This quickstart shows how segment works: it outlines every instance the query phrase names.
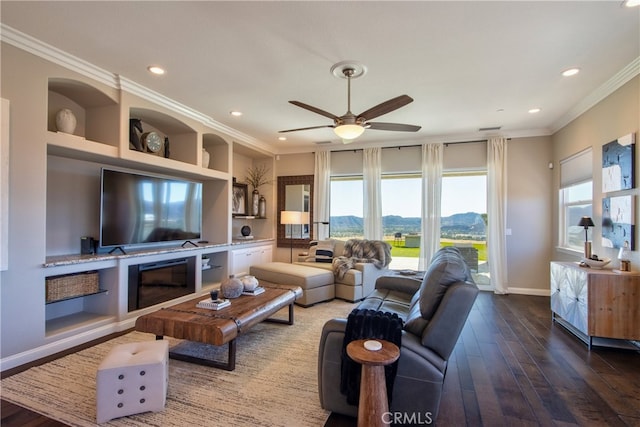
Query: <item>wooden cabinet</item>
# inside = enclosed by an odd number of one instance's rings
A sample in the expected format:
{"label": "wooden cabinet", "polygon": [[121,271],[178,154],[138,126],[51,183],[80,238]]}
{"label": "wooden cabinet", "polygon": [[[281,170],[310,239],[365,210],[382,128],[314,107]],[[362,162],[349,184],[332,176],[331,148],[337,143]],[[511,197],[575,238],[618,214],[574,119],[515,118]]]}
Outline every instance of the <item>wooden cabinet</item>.
{"label": "wooden cabinet", "polygon": [[262,246],[258,246],[235,250],[232,251],[231,270],[231,275],[237,275],[239,276],[249,274],[250,266],[270,262],[272,259],[272,245],[264,245]]}
{"label": "wooden cabinet", "polygon": [[580,267],[577,263],[563,262],[551,262],[551,309],[553,319],[574,333],[591,347],[595,338],[606,338],[626,340],[640,340],[640,272],[623,273],[610,270],[599,270]]}

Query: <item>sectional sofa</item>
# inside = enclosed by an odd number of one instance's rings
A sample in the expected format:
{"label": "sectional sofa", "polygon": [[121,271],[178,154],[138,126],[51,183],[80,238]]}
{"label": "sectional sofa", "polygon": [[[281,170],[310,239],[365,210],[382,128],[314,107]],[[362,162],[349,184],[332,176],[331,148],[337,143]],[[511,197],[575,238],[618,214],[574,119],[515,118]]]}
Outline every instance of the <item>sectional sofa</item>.
{"label": "sectional sofa", "polygon": [[332,239],[311,242],[308,253],[303,259],[293,263],[273,262],[251,266],[249,273],[260,280],[294,286],[300,286],[303,290],[303,296],[295,302],[300,305],[308,306],[337,297],[352,302],[359,301],[374,291],[375,283],[379,277],[389,273],[388,266],[391,260],[390,252],[391,248],[388,243],[378,240],[353,239],[346,241]]}

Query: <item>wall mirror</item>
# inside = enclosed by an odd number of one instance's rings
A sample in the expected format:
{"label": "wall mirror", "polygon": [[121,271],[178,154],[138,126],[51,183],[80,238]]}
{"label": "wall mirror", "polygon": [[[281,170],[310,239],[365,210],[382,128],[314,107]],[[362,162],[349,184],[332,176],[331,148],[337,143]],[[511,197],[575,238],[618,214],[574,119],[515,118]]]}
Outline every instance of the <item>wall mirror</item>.
{"label": "wall mirror", "polygon": [[[308,248],[310,242],[313,238],[313,187],[314,175],[300,175],[298,176],[282,176],[278,177],[277,203],[278,203],[277,228],[277,247],[283,247]],[[303,212],[302,219],[303,224],[292,224],[286,225],[281,223],[281,211],[294,211]]]}

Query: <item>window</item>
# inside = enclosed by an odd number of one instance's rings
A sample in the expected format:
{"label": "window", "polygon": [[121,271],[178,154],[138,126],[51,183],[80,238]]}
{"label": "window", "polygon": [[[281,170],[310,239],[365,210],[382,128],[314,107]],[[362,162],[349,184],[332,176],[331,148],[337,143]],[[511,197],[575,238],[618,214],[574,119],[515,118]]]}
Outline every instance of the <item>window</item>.
{"label": "window", "polygon": [[412,174],[401,174],[397,175],[383,175],[381,183],[381,198],[383,222],[383,234],[386,240],[390,240],[394,239],[395,234],[400,232],[402,236],[409,234],[417,234],[421,232],[421,179],[420,175]]}
{"label": "window", "polygon": [[[582,216],[587,216],[592,217],[592,181],[588,181],[560,189],[559,201],[560,209],[560,246],[563,247],[582,251],[584,242],[584,228],[578,225],[579,221]],[[590,241],[591,228],[589,228],[587,237]]]}
{"label": "window", "polygon": [[486,173],[475,173],[468,173],[444,174],[442,180],[441,211],[441,241],[462,243],[481,242],[486,243],[487,196],[486,190],[487,186]]}
{"label": "window", "polygon": [[[581,251],[584,243],[584,228],[577,225],[582,216],[592,217],[593,188],[592,181],[592,171],[593,167],[592,150],[588,148],[560,162],[559,212],[558,245],[564,248]],[[587,238],[590,239],[591,228],[587,230]]]}
{"label": "window", "polygon": [[362,176],[349,176],[347,177],[331,177],[330,202],[330,237],[342,240],[347,240],[353,238],[364,238],[363,217],[363,180]]}
{"label": "window", "polygon": [[487,260],[487,176],[485,171],[479,172],[469,172],[447,173],[443,175],[442,182],[441,209],[441,231],[440,238],[441,246],[454,246],[459,248],[473,275],[475,282],[479,285],[490,285],[490,275]]}

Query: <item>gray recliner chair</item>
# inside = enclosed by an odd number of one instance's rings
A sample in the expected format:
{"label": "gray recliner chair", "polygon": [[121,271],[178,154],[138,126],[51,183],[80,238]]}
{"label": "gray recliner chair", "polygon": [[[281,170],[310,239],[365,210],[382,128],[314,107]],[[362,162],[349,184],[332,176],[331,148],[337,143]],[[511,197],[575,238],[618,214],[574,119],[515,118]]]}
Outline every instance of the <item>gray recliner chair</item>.
{"label": "gray recliner chair", "polygon": [[[424,421],[428,419],[436,420],[449,356],[453,350],[477,296],[478,289],[460,252],[456,248],[448,247],[442,249],[435,254],[422,282],[402,276],[383,276],[376,281],[376,290],[361,303],[358,308],[384,311],[398,314],[404,321],[400,354],[391,400],[390,411],[406,420]],[[346,396],[340,393],[341,369],[341,359],[346,319],[331,319],[324,325],[319,346],[318,377],[320,403],[324,409],[344,415],[357,416],[357,406],[347,404]]]}

